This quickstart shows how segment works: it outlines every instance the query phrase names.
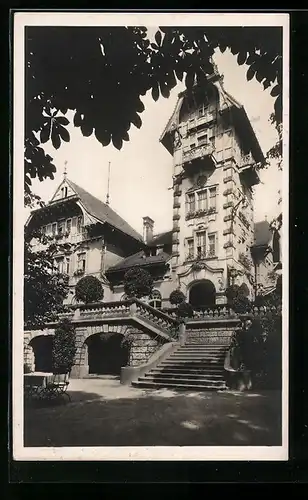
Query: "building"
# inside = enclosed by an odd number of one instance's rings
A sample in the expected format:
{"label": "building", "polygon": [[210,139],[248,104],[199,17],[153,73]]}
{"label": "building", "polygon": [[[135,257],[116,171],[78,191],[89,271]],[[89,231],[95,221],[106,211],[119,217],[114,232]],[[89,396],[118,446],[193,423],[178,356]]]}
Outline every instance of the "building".
{"label": "building", "polygon": [[225,291],[230,284],[244,285],[247,295],[253,300],[258,285],[269,286],[267,274],[273,271],[274,261],[272,255],[272,234],[266,221],[254,224],[253,188],[259,183],[258,168],[266,161],[245,110],[223,87],[223,79],[215,69],[206,86],[194,85],[192,90],[179,93],[177,105],[160,138],[161,143],[173,157],[173,219],[170,223],[170,231],[155,235],[153,219],[143,216],[144,233],[142,237],[109,206],[69,180],[66,175],[48,205],[33,212],[27,223],[28,230],[40,226],[46,234],[63,244],[63,251],[56,256],[57,268],[70,276],[70,292],[67,302],[74,302],[74,288],[78,280],[86,274],[97,276],[102,282],[105,289],[104,301],[118,301],[124,298],[123,278],[127,269],[138,266],[148,269],[155,279],[153,296],[145,298],[151,305],[162,309],[169,306],[168,298],[172,290],[180,288],[195,308],[224,304],[226,300]]}

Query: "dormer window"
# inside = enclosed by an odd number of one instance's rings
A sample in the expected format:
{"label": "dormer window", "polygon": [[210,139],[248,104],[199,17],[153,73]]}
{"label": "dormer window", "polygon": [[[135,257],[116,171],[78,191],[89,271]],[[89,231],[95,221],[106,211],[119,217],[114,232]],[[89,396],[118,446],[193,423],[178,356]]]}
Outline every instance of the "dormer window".
{"label": "dormer window", "polygon": [[61,188],[62,198],[66,198],[67,197],[68,189],[66,185],[65,187],[63,187]]}

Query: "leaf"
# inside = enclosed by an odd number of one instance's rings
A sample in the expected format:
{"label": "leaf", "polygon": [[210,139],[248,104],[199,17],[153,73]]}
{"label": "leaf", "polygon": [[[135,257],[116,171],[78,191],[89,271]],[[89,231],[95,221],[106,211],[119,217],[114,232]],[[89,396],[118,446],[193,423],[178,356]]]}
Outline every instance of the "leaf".
{"label": "leaf", "polygon": [[182,81],[183,77],[183,70],[177,66],[175,69],[176,76],[178,79],[178,80]]}
{"label": "leaf", "polygon": [[246,76],[248,81],[252,80],[253,76],[254,78],[255,73],[254,69],[251,67],[249,67],[247,71],[247,72]]}
{"label": "leaf", "polygon": [[54,148],[57,149],[59,149],[61,144],[61,141],[57,125],[54,125],[52,129],[51,136],[52,143]]}
{"label": "leaf", "polygon": [[257,71],[255,76],[256,76],[257,81],[261,83],[264,78],[264,75],[259,71]]}
{"label": "leaf", "polygon": [[277,96],[281,94],[281,89],[280,85],[277,85],[271,90],[270,95],[273,97]]}
{"label": "leaf", "polygon": [[155,34],[155,39],[158,46],[162,45],[161,44],[162,36],[160,31],[157,31]]}
{"label": "leaf", "polygon": [[66,142],[69,142],[70,140],[70,135],[66,128],[61,125],[58,125],[58,130],[62,140]]}
{"label": "leaf", "polygon": [[112,135],[112,142],[115,147],[119,150],[121,150],[123,143],[123,142],[121,138],[114,135]]}
{"label": "leaf", "polygon": [[95,135],[98,141],[104,146],[108,146],[110,142],[111,138],[110,134],[104,129],[101,129],[97,127],[95,129]]}
{"label": "leaf", "polygon": [[75,127],[80,127],[82,122],[81,117],[81,113],[77,111],[76,112],[74,116],[73,122]]}
{"label": "leaf", "polygon": [[132,118],[131,121],[137,128],[140,128],[142,124],[142,120],[141,119],[137,113],[135,113]]}
{"label": "leaf", "polygon": [[59,125],[63,125],[65,126],[69,124],[70,123],[68,119],[66,117],[62,116],[56,118],[57,123],[61,124]]}
{"label": "leaf", "polygon": [[159,90],[158,85],[156,82],[153,86],[152,91],[152,97],[154,101],[157,101],[159,97]]}
{"label": "leaf", "polygon": [[88,137],[93,133],[93,127],[89,122],[88,120],[84,120],[81,125],[81,131],[83,135],[83,136]]}
{"label": "leaf", "polygon": [[239,65],[243,65],[246,61],[247,57],[247,53],[246,51],[244,52],[239,52],[238,56],[237,57],[237,61]]}
{"label": "leaf", "polygon": [[46,123],[46,124],[42,129],[40,133],[40,141],[42,144],[47,143],[50,137],[51,127],[51,120],[48,120]]}

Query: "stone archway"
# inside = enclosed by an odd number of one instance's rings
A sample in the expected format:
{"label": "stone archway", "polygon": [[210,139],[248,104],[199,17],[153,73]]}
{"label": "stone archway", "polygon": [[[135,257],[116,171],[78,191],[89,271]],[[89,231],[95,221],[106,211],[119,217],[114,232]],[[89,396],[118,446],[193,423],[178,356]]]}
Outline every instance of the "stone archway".
{"label": "stone archway", "polygon": [[34,370],[37,372],[52,372],[53,370],[52,354],[53,342],[53,335],[38,335],[33,338],[29,343],[29,347],[31,347],[33,351],[34,357]]}
{"label": "stone archway", "polygon": [[86,356],[89,369],[89,374],[96,375],[114,375],[119,376],[121,371],[121,367],[128,365],[129,353],[129,347],[122,344],[123,338],[123,334],[116,332],[110,333],[96,333],[89,336],[85,341],[84,345],[87,352]]}
{"label": "stone archway", "polygon": [[195,310],[196,309],[207,307],[214,306],[216,302],[216,290],[214,285],[212,281],[206,279],[193,283],[189,290],[189,302]]}

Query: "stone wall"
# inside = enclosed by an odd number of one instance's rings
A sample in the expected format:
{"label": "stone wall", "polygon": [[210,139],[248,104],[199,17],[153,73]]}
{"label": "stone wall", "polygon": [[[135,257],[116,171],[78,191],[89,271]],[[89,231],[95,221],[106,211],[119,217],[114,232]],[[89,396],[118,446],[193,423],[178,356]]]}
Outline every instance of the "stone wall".
{"label": "stone wall", "polygon": [[137,366],[146,363],[155,351],[159,348],[161,344],[155,339],[150,334],[139,331],[135,329],[131,329],[129,333],[129,341],[130,345],[129,358],[129,366]]}
{"label": "stone wall", "polygon": [[219,326],[199,327],[192,328],[187,325],[186,336],[186,342],[194,344],[210,344],[229,345],[233,333],[237,328],[237,326]]}

